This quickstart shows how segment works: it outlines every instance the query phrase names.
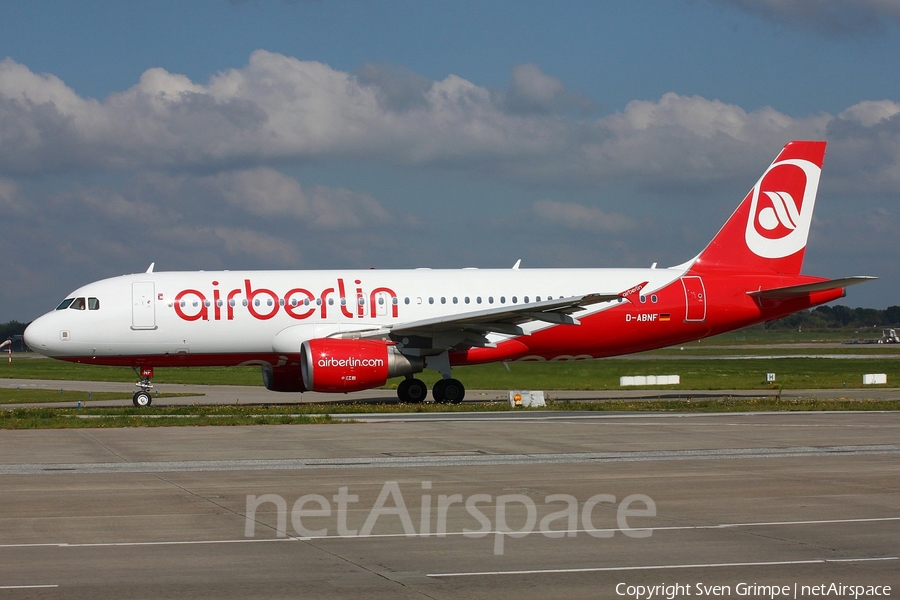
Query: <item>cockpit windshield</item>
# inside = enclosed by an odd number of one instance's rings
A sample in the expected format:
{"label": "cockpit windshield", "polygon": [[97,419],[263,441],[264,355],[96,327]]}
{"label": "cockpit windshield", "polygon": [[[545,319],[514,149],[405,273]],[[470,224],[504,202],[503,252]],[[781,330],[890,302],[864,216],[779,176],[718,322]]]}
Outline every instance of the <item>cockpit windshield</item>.
{"label": "cockpit windshield", "polygon": [[98,298],[91,297],[87,298],[81,297],[76,298],[68,298],[63,301],[57,306],[56,310],[72,309],[75,310],[100,310],[100,302]]}

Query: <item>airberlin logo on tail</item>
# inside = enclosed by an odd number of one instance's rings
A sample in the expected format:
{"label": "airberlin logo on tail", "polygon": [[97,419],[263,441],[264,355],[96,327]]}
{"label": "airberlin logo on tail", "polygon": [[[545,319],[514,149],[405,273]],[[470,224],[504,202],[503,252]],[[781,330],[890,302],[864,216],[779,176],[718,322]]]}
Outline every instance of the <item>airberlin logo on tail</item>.
{"label": "airberlin logo on tail", "polygon": [[750,213],[745,234],[745,238],[748,248],[757,255],[764,258],[783,258],[796,253],[806,246],[821,169],[810,161],[799,159],[789,159],[773,163],[752,190]]}

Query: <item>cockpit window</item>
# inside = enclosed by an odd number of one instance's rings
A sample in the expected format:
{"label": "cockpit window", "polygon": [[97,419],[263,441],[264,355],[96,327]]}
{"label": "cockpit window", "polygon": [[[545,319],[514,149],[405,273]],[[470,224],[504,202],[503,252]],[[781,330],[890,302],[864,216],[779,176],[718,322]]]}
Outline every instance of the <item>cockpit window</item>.
{"label": "cockpit window", "polygon": [[69,306],[74,300],[74,298],[67,298],[59,304],[56,310],[63,310],[69,307]]}
{"label": "cockpit window", "polygon": [[79,310],[85,310],[86,306],[85,298],[80,297],[73,300],[69,307],[70,309]]}
{"label": "cockpit window", "polygon": [[91,297],[89,298],[88,299],[88,309],[91,310],[99,310],[100,306],[100,302],[98,298],[95,298]]}

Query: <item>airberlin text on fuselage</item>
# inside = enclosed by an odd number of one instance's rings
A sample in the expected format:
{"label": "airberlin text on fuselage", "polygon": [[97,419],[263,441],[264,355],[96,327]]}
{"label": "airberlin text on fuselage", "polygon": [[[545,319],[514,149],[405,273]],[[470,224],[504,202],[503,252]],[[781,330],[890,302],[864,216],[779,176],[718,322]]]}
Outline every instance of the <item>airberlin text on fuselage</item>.
{"label": "airberlin text on fuselage", "polygon": [[236,310],[247,311],[254,319],[265,320],[272,319],[281,311],[293,319],[300,320],[308,319],[317,313],[321,319],[329,318],[329,311],[339,310],[345,318],[374,317],[380,313],[386,315],[389,306],[393,318],[398,316],[397,294],[388,287],[377,287],[366,294],[361,286],[361,280],[355,280],[355,297],[348,298],[345,292],[345,281],[338,277],[335,287],[324,288],[319,294],[301,287],[295,287],[286,291],[283,295],[274,290],[262,287],[255,287],[250,279],[245,279],[243,286],[226,291],[219,289],[219,281],[212,281],[212,289],[205,293],[197,289],[186,289],[178,292],[174,299],[173,306],[176,314],[185,321],[210,320],[233,320]]}

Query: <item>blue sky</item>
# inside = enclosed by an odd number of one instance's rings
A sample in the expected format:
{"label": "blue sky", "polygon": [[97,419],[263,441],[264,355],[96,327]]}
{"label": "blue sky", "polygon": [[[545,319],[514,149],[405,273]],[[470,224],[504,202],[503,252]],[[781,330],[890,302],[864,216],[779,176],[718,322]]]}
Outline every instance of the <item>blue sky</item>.
{"label": "blue sky", "polygon": [[0,258],[0,321],[29,320],[54,306],[69,290],[92,280],[145,269],[154,260],[158,270],[273,268],[508,266],[522,257],[524,266],[643,266],[681,263],[701,250],[786,141],[802,137],[830,141],[804,271],[823,276],[878,275],[882,281],[850,290],[844,304],[880,307],[900,303],[900,70],[900,7],[891,0],[675,0],[654,2],[404,1],[214,1],[126,3],[86,2],[0,2],[0,221],[5,250]]}

